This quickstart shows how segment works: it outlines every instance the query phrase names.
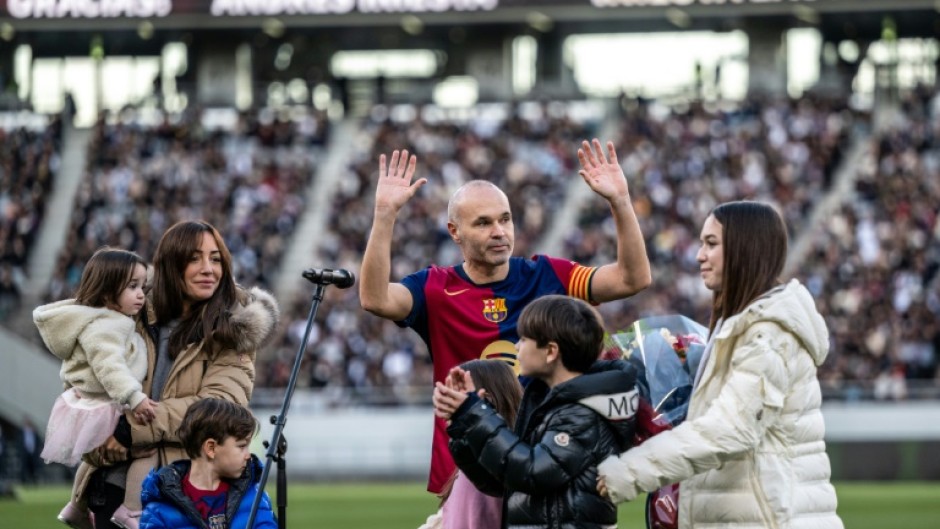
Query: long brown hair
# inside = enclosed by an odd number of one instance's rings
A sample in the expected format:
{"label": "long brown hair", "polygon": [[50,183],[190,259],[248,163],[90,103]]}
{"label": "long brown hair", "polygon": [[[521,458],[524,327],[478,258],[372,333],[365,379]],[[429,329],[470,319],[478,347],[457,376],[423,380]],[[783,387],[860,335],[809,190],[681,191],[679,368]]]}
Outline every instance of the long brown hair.
{"label": "long brown hair", "polygon": [[476,388],[486,390],[486,397],[510,427],[515,423],[516,416],[522,397],[522,388],[514,371],[508,363],[498,360],[472,360],[462,364],[461,368],[469,372]]}
{"label": "long brown hair", "polygon": [[[511,428],[514,424],[522,396],[522,387],[512,367],[500,360],[473,360],[460,364],[461,368],[469,372],[477,390],[486,389],[485,397],[493,406],[495,410]],[[441,506],[446,501],[451,492],[457,475],[456,470],[443,488],[441,494]]]}
{"label": "long brown hair", "polygon": [[122,292],[131,281],[136,265],[140,264],[146,269],[148,264],[137,254],[130,251],[105,246],[98,249],[87,262],[84,268],[75,296],[76,303],[92,307],[109,307],[116,305]]}
{"label": "long brown hair", "polygon": [[[170,357],[175,358],[187,345],[200,342],[207,337],[222,346],[229,347],[234,345],[231,326],[227,316],[229,308],[236,302],[236,286],[232,273],[232,261],[230,253],[218,231],[209,223],[202,221],[181,221],[168,229],[161,238],[156,248],[154,258],[153,303],[158,325],[183,317],[170,337]],[[209,299],[196,302],[191,305],[187,314],[183,315],[185,288],[184,272],[193,254],[199,251],[204,233],[209,233],[217,244],[221,257],[222,274],[217,290]]]}
{"label": "long brown hair", "polygon": [[786,261],[788,246],[788,235],[786,226],[780,214],[768,204],[751,201],[737,201],[721,204],[710,213],[722,227],[723,268],[720,289],[714,293],[710,330],[713,331],[719,317],[725,320],[743,310],[753,301],[778,284]]}

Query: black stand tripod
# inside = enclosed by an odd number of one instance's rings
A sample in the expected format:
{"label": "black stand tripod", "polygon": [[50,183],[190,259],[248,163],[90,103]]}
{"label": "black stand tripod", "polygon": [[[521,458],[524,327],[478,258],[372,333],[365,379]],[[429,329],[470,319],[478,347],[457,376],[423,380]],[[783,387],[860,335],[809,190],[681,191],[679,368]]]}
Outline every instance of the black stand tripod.
{"label": "black stand tripod", "polygon": [[316,314],[323,297],[326,285],[332,284],[342,289],[351,287],[355,281],[354,275],[344,270],[318,269],[309,269],[303,273],[303,277],[314,284],[315,288],[303,338],[297,351],[284,398],[279,414],[271,417],[271,423],[275,425],[271,440],[263,442],[266,449],[266,459],[260,480],[258,492],[252,504],[248,521],[245,529],[252,529],[270,472],[272,461],[276,461],[278,470],[277,481],[277,516],[279,529],[286,529],[287,486],[286,477],[286,460],[287,442],[282,433],[303,357]]}

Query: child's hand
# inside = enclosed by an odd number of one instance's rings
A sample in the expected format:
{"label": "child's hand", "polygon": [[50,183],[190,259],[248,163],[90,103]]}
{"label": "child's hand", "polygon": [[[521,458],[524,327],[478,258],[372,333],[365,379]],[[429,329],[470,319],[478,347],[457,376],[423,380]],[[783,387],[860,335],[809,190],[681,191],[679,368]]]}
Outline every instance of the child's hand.
{"label": "child's hand", "polygon": [[605,478],[601,475],[597,475],[597,482],[596,489],[600,496],[604,498],[609,499],[609,492],[607,488]]}
{"label": "child's hand", "polygon": [[134,418],[140,425],[149,424],[154,419],[156,418],[155,408],[157,403],[148,398],[142,401],[133,411]]}
{"label": "child's hand", "polygon": [[449,420],[453,414],[463,403],[467,398],[467,393],[463,391],[459,391],[449,387],[441,382],[436,382],[432,400],[435,410],[435,415],[440,418],[445,420]]}
{"label": "child's hand", "polygon": [[469,372],[458,367],[455,367],[451,369],[446,378],[446,385],[452,389],[463,392],[474,392],[475,388],[472,377]]}

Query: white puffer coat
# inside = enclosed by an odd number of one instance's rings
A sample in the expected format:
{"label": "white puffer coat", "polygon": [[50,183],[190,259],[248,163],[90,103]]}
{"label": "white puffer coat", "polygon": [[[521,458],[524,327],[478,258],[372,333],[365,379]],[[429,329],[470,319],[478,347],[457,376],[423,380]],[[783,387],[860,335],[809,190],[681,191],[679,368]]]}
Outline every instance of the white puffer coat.
{"label": "white puffer coat", "polygon": [[843,525],[836,513],[836,493],[830,482],[830,464],[825,449],[821,394],[815,371],[828,354],[828,332],[809,292],[796,279],[767,293],[738,314],[726,320],[714,338],[713,349],[692,396],[687,420],[674,430],[664,432],[619,456],[611,456],[598,467],[615,502],[630,501],[642,493],[680,480],[679,528],[684,529],[843,529]]}

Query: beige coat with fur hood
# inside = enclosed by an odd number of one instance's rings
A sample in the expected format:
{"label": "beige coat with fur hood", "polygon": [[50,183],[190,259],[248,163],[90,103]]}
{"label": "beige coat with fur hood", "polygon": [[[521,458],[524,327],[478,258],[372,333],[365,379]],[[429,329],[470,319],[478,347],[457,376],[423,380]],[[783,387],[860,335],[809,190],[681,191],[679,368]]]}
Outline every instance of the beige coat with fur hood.
{"label": "beige coat with fur hood", "polygon": [[[203,398],[219,398],[247,406],[253,390],[256,354],[277,327],[279,311],[277,303],[271,294],[259,288],[252,288],[247,291],[239,290],[238,300],[231,310],[230,323],[236,331],[236,349],[224,349],[214,353],[206,343],[194,344],[180,353],[174,361],[156,408],[156,419],[145,426],[130,420],[134,447],[159,447],[159,466],[187,456],[179,445],[178,428],[186,411],[192,403]],[[156,344],[148,340],[148,373],[143,390],[149,394],[156,356]],[[148,316],[154,324],[154,315],[149,311]]]}
{"label": "beige coat with fur hood", "polygon": [[821,393],[815,370],[825,359],[829,350],[828,331],[810,293],[796,280],[772,290],[729,319],[718,330],[700,380],[692,393],[687,420],[674,430],[661,433],[620,456],[611,456],[598,467],[615,502],[633,500],[642,492],[681,480],[679,499],[679,528],[684,529],[709,528],[738,529],[842,529],[844,525],[836,513],[837,496],[830,482],[830,463],[825,450]]}
{"label": "beige coat with fur hood", "polygon": [[[132,417],[127,417],[132,429],[132,442],[135,449],[157,448],[156,454],[150,458],[155,468],[186,457],[178,436],[178,429],[184,415],[191,404],[202,398],[219,398],[247,406],[253,390],[256,354],[274,332],[280,315],[277,302],[270,293],[259,288],[238,289],[238,300],[231,309],[230,322],[236,330],[237,347],[213,352],[208,343],[193,344],[179,354],[174,362],[156,407],[156,419],[145,425],[137,424]],[[81,500],[88,479],[95,468],[87,463],[104,464],[92,453],[79,468],[73,493],[73,501]],[[144,391],[149,394],[156,358],[156,345],[147,335],[148,365]],[[148,318],[151,325],[155,323],[155,317],[148,304]]]}
{"label": "beige coat with fur hood", "polygon": [[62,361],[60,376],[67,388],[74,387],[86,397],[113,401],[134,408],[146,398],[142,385],[148,366],[147,347],[143,336],[136,331],[136,323],[134,319],[114,310],[77,304],[73,298],[37,307],[33,312],[33,319],[47,348]]}

